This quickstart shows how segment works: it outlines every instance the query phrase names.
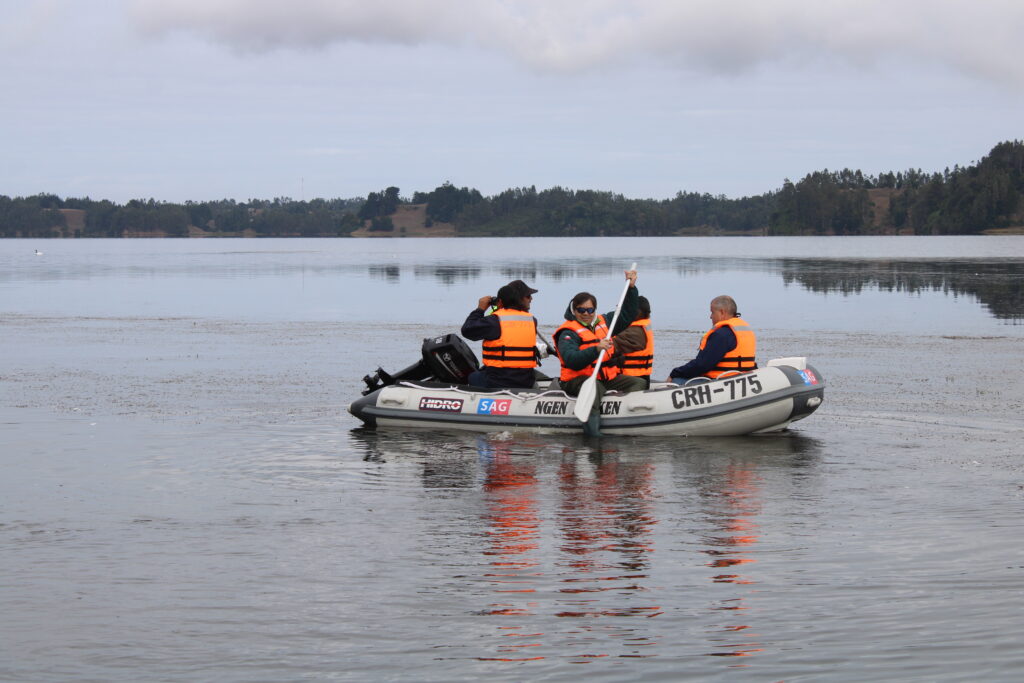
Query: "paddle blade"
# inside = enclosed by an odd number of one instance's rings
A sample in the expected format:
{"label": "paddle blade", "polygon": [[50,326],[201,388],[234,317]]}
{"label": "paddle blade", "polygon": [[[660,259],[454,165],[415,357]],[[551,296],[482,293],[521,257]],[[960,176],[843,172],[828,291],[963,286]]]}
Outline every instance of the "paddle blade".
{"label": "paddle blade", "polygon": [[582,422],[586,422],[590,413],[596,393],[596,376],[592,375],[584,383],[581,387],[575,403],[574,412],[575,417]]}

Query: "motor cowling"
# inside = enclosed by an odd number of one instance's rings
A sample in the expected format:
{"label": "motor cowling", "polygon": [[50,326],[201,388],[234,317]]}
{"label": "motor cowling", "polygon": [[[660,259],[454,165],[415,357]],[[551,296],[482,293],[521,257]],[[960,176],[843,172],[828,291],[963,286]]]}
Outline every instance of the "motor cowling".
{"label": "motor cowling", "polygon": [[479,369],[479,363],[477,357],[463,339],[456,334],[451,333],[441,336],[424,339],[422,347],[422,356],[424,362],[435,380],[443,382],[453,382],[459,384],[466,384],[471,373]]}

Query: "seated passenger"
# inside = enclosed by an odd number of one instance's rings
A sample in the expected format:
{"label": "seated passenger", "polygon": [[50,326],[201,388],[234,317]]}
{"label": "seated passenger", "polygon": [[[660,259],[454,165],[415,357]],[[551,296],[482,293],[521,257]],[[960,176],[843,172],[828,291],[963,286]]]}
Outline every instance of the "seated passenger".
{"label": "seated passenger", "polygon": [[[579,292],[572,300],[565,313],[566,322],[556,330],[553,336],[555,347],[561,364],[560,385],[563,391],[570,396],[578,396],[580,389],[594,371],[600,351],[605,350],[606,356],[613,352],[613,341],[608,336],[608,324],[605,317],[596,313],[596,297],[587,292]],[[595,386],[595,398],[584,430],[587,435],[600,436],[600,408],[604,393],[608,390],[629,392],[646,389],[645,382],[639,377],[623,375],[617,366],[603,362]],[[620,332],[630,326],[637,314],[638,294],[635,284],[637,275],[635,271],[627,271],[626,275],[630,282],[614,332]],[[615,317],[611,311],[608,316]]]}
{"label": "seated passenger", "polygon": [[654,342],[650,319],[651,315],[650,303],[646,297],[639,295],[637,319],[622,332],[612,338],[616,352],[612,359],[621,369],[623,375],[638,377],[645,381],[646,388],[650,388],[650,379],[653,367],[654,349]]}
{"label": "seated passenger", "polygon": [[755,361],[756,345],[756,336],[748,323],[738,317],[737,306],[732,297],[723,295],[713,299],[710,304],[710,316],[713,326],[702,338],[696,358],[683,365],[672,370],[667,381],[681,383],[688,379],[701,376],[714,379],[723,373],[733,371],[747,372],[758,369]]}
{"label": "seated passenger", "polygon": [[[536,345],[537,331],[537,321],[529,312],[533,293],[539,291],[528,286],[521,280],[516,280],[500,288],[497,297],[486,296],[479,298],[478,305],[468,316],[461,329],[462,336],[472,341],[483,340],[482,351],[483,368],[470,374],[468,380],[470,385],[482,388],[532,388],[535,382],[535,369],[538,365]],[[492,306],[497,307],[492,311],[488,311]]]}

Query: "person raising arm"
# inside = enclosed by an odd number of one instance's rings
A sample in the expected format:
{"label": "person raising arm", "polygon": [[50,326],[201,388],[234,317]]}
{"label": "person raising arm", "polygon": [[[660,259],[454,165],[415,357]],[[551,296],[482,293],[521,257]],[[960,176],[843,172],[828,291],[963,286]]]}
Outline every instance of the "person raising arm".
{"label": "person raising arm", "polygon": [[[528,286],[521,280],[516,280],[500,288],[497,297],[486,296],[479,298],[477,307],[467,317],[461,329],[462,336],[472,341],[482,341],[482,368],[470,374],[468,379],[469,385],[483,388],[529,388],[534,386],[536,376],[535,369],[538,365],[536,349],[537,321],[529,312],[533,294],[539,291]],[[492,313],[486,313],[492,305],[498,306]]]}
{"label": "person raising arm", "polygon": [[[606,316],[598,314],[596,297],[588,292],[580,292],[573,297],[565,313],[565,322],[554,332],[553,339],[561,366],[560,385],[568,396],[578,396],[581,388],[594,371],[599,354],[602,350],[609,354],[613,351],[613,343],[609,336]],[[601,400],[606,390],[629,391],[638,391],[646,388],[646,382],[639,377],[622,375],[619,368],[612,364],[602,364],[596,383],[596,392],[590,415],[583,430],[590,436],[599,436]],[[636,271],[629,270],[625,274],[630,283],[612,334],[621,332],[631,325],[637,314],[639,294],[636,288]],[[614,312],[608,312],[607,316],[614,318]]]}

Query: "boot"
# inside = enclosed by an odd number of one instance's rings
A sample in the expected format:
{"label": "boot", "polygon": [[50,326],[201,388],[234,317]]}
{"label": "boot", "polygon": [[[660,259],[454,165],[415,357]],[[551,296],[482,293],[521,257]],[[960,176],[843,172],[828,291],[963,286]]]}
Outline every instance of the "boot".
{"label": "boot", "polygon": [[597,412],[592,412],[585,423],[583,431],[586,436],[595,437],[601,437],[602,435],[600,431],[600,421],[601,415]]}

